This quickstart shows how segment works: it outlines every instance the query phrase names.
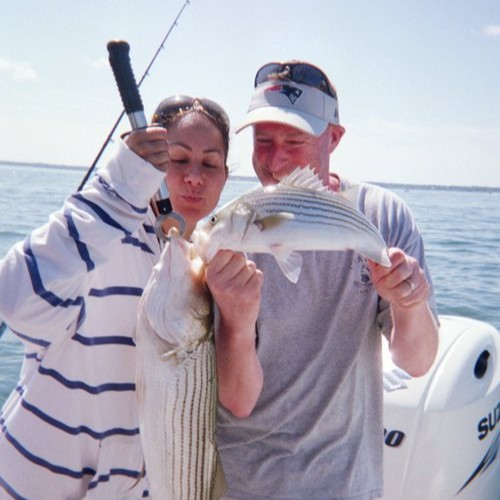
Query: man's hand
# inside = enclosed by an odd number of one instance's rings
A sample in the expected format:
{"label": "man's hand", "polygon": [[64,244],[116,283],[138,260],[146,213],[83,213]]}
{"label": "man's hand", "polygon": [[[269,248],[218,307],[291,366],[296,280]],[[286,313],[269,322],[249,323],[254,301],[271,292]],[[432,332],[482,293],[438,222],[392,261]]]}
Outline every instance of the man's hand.
{"label": "man's hand", "polygon": [[422,303],[428,299],[430,288],[424,273],[420,267],[417,260],[407,255],[401,250],[397,248],[390,248],[388,252],[391,263],[391,267],[385,267],[369,260],[372,281],[376,289],[378,294],[392,304],[404,308],[410,308]]}

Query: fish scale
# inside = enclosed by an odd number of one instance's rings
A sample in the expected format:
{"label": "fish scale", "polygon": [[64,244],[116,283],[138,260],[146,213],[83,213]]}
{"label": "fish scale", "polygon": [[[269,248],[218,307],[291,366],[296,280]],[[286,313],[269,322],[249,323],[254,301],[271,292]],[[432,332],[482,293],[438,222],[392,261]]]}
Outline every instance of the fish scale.
{"label": "fish scale", "polygon": [[193,241],[197,252],[209,263],[218,250],[225,249],[242,252],[267,253],[273,255],[278,265],[287,278],[293,282],[298,282],[303,260],[300,251],[338,251],[353,250],[384,266],[391,266],[385,242],[377,228],[357,207],[351,200],[355,192],[337,193],[328,190],[311,168],[298,168],[274,186],[255,188],[223,206],[193,234]]}
{"label": "fish scale", "polygon": [[202,267],[192,268],[191,245],[173,231],[145,289],[139,305],[138,324],[135,337],[137,356],[136,386],[138,398],[140,432],[151,499],[156,500],[218,500],[225,492],[225,482],[215,442],[217,385],[211,299],[204,284]]}
{"label": "fish scale", "polygon": [[[164,405],[167,411],[164,419],[176,425],[172,425],[170,432],[172,441],[171,451],[164,450],[167,454],[171,452],[171,478],[175,479],[171,483],[171,497],[180,500],[201,500],[210,498],[212,481],[216,461],[215,444],[208,430],[214,427],[213,416],[215,412],[213,406],[216,396],[215,391],[216,385],[214,380],[210,380],[215,369],[214,362],[213,342],[207,341],[198,347],[197,352],[181,362],[176,376],[171,375],[163,380],[163,384],[175,383],[175,388],[172,392],[172,401],[165,401]],[[171,405],[172,411],[170,416],[168,411]]]}
{"label": "fish scale", "polygon": [[383,244],[385,244],[378,231],[372,224],[367,224],[366,217],[353,207],[339,195],[335,195],[335,198],[321,193],[308,194],[292,189],[283,189],[272,200],[265,192],[259,193],[255,193],[250,197],[250,203],[254,203],[258,212],[264,215],[270,215],[281,211],[293,213],[297,222],[313,222],[322,223],[323,220],[332,222],[344,220],[358,229],[362,231],[366,231],[375,237],[380,239]]}

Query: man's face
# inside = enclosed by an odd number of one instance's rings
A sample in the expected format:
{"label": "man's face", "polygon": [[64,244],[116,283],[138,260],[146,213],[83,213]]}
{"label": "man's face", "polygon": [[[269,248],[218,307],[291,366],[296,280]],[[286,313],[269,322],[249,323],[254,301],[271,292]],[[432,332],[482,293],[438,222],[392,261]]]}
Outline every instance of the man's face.
{"label": "man's face", "polygon": [[337,142],[332,127],[328,127],[322,135],[315,137],[290,126],[276,123],[267,122],[254,124],[254,140],[253,163],[254,169],[263,186],[277,183],[280,179],[289,174],[298,166],[304,167],[310,165],[324,182],[328,182],[329,162],[329,157]]}

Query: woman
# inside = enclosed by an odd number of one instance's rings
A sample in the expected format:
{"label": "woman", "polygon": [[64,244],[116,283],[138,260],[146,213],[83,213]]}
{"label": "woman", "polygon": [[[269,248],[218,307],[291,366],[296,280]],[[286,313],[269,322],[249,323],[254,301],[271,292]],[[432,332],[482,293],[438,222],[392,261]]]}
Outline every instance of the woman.
{"label": "woman", "polygon": [[[143,459],[139,435],[134,378],[135,370],[135,346],[133,340],[138,300],[161,251],[162,242],[154,232],[156,206],[151,200],[165,174],[173,210],[186,220],[185,237],[189,237],[197,222],[215,208],[228,174],[226,163],[229,139],[229,120],[220,106],[209,100],[177,96],[161,102],[152,120],[159,125],[130,133],[118,143],[115,153],[84,190],[68,197],[61,210],[53,214],[48,223],[14,246],[0,263],[0,315],[25,345],[25,356],[19,383],[0,412],[0,499],[16,498],[45,500],[70,499],[137,499],[147,497],[147,479],[142,477]],[[238,285],[243,289],[256,272],[241,255],[223,254],[214,260],[213,278],[219,285],[245,277]],[[215,289],[215,300],[224,303],[224,296],[218,297]]]}

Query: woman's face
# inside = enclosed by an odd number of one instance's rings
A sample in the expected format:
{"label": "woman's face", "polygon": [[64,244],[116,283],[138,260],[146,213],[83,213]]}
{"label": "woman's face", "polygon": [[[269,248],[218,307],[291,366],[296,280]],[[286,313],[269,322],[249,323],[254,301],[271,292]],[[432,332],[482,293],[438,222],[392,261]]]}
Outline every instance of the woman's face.
{"label": "woman's face", "polygon": [[168,133],[169,153],[171,161],[167,171],[166,180],[173,210],[184,217],[186,224],[186,237],[189,237],[197,222],[214,210],[217,205],[221,193],[227,179],[227,170],[225,162],[226,154],[222,133],[214,123],[205,115],[199,112],[191,112],[177,120],[168,127]]}

